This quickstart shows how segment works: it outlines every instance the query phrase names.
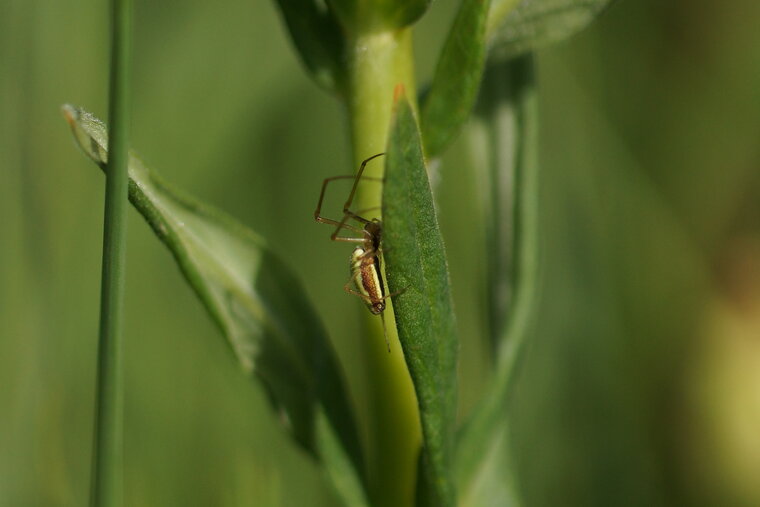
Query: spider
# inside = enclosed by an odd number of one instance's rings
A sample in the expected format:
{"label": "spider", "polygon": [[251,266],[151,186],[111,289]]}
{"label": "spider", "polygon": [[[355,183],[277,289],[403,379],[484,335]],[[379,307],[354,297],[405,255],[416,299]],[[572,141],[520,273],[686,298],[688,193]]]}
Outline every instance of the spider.
{"label": "spider", "polygon": [[[385,286],[382,274],[380,254],[381,254],[382,222],[376,218],[369,220],[350,210],[358,185],[368,162],[385,154],[379,153],[368,158],[363,161],[356,175],[346,175],[330,177],[324,180],[314,217],[317,222],[335,226],[335,230],[329,238],[333,241],[357,243],[351,255],[350,262],[351,277],[344,286],[345,291],[361,298],[372,314],[381,316],[387,347],[390,352],[383,313],[386,307],[386,300],[400,293],[386,294]],[[341,179],[354,179],[353,185],[343,208],[344,217],[340,221],[321,216],[321,209],[328,183]],[[360,235],[362,237],[348,237],[339,235],[342,228]],[[383,182],[382,178],[364,177],[365,180]],[[361,226],[348,224],[349,219],[358,222]],[[361,212],[372,211],[374,207]],[[356,289],[351,288],[352,282]]]}

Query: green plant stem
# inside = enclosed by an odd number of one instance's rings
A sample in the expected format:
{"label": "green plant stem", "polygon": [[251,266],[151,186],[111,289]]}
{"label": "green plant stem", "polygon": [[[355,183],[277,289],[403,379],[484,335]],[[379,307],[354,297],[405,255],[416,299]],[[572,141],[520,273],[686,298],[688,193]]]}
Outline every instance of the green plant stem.
{"label": "green plant stem", "polygon": [[122,361],[122,325],[126,252],[126,230],[128,187],[127,167],[129,143],[129,111],[130,41],[132,6],[132,0],[112,0],[112,28],[109,109],[109,155],[106,179],[100,325],[98,351],[92,486],[90,502],[93,507],[120,507],[123,503],[123,384]]}
{"label": "green plant stem", "polygon": [[[538,165],[538,112],[534,62],[532,54],[513,59],[508,65],[508,74],[500,77],[505,86],[502,93],[507,96],[507,100],[494,123],[500,123],[496,131],[512,136],[512,149],[498,154],[498,147],[494,155],[494,163],[512,168],[512,199],[507,199],[507,204],[512,210],[504,216],[512,216],[512,237],[507,243],[513,251],[511,265],[507,267],[507,276],[511,284],[512,300],[506,310],[511,315],[501,326],[499,341],[496,345],[497,367],[505,378],[503,384],[511,386],[515,374],[518,360],[524,348],[524,342],[537,304],[539,280],[540,252],[538,205],[539,198]],[[494,143],[504,143],[496,137]]]}
{"label": "green plant stem", "polygon": [[[489,287],[491,303],[491,342],[495,373],[486,392],[476,408],[460,430],[458,437],[456,464],[459,490],[465,499],[471,495],[483,457],[494,444],[509,412],[515,382],[531,327],[537,317],[540,292],[541,241],[539,227],[538,106],[533,54],[529,54],[487,69],[481,96],[480,121],[486,124],[488,133],[486,143],[489,160],[490,213],[494,221],[490,223],[488,250],[494,253],[489,262],[489,272],[498,272],[489,280],[498,285]],[[504,481],[514,481],[514,477],[506,476]],[[519,501],[519,491],[511,492]]]}
{"label": "green plant stem", "polygon": [[[373,506],[408,506],[413,504],[418,456],[421,437],[417,404],[414,390],[399,343],[392,314],[392,305],[388,306],[385,317],[391,353],[386,351],[380,319],[366,312],[367,339],[363,340],[368,388],[369,421],[367,451],[369,486]],[[369,156],[385,151],[389,127],[393,109],[394,95],[400,84],[410,100],[415,100],[412,45],[410,29],[359,35],[352,42],[347,95],[355,168]],[[363,210],[373,208],[367,215],[379,217],[382,191],[381,185],[364,184],[359,186],[355,209]],[[382,177],[384,163],[369,163],[364,176]]]}
{"label": "green plant stem", "polygon": [[522,292],[533,291],[536,256],[534,236],[537,226],[533,217],[535,196],[534,170],[537,147],[535,89],[532,56],[523,56],[506,63],[493,65],[487,70],[482,89],[481,117],[485,117],[489,127],[488,154],[491,163],[488,172],[488,190],[490,194],[488,230],[488,289],[490,336],[494,360],[498,358],[498,349],[506,334],[508,321],[517,315],[518,286],[523,287]]}

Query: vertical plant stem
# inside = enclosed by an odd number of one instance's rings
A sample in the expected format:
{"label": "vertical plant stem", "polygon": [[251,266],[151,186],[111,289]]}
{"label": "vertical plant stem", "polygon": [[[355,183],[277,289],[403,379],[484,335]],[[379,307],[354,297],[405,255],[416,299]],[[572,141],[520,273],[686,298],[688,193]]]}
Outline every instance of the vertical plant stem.
{"label": "vertical plant stem", "polygon": [[[395,329],[391,304],[384,313],[391,350],[390,355],[385,348],[381,320],[366,312],[367,339],[363,340],[367,375],[370,417],[368,450],[367,454],[370,495],[374,506],[408,506],[413,504],[417,465],[421,434],[416,398]],[[394,91],[401,84],[412,101],[415,96],[411,34],[409,29],[359,35],[353,40],[349,71],[348,100],[354,161],[356,169],[369,156],[385,151],[389,127],[393,109]],[[355,208],[362,210],[377,207],[366,214],[379,217],[382,185],[360,185]],[[383,177],[383,158],[367,166],[365,176]]]}
{"label": "vertical plant stem", "polygon": [[506,90],[507,100],[504,111],[499,111],[503,121],[512,122],[512,128],[504,128],[504,133],[512,136],[511,164],[503,158],[510,157],[510,153],[497,155],[496,160],[513,169],[513,197],[509,201],[513,225],[510,240],[513,255],[508,271],[512,294],[508,307],[509,317],[502,325],[499,342],[496,347],[497,366],[509,380],[503,381],[511,386],[518,360],[523,349],[528,329],[537,301],[539,280],[540,248],[538,208],[539,194],[538,169],[538,112],[534,57],[528,54],[509,63],[508,86]]}
{"label": "vertical plant stem", "polygon": [[[535,251],[531,250],[535,243],[532,239],[536,226],[531,215],[524,215],[533,211],[535,196],[526,194],[535,190],[532,178],[536,148],[535,88],[532,56],[522,56],[506,64],[494,65],[487,70],[482,93],[481,116],[485,116],[488,123],[490,168],[488,172],[488,187],[490,194],[488,232],[489,311],[490,337],[495,359],[510,319],[514,318],[517,287],[524,283],[522,278],[532,276]],[[523,284],[532,287],[532,279]],[[523,206],[527,198],[529,206]],[[528,218],[528,228],[524,222]],[[526,262],[530,269],[525,269]]]}
{"label": "vertical plant stem", "polygon": [[129,86],[132,0],[112,0],[112,27],[109,108],[109,135],[105,203],[100,326],[99,331],[92,486],[90,504],[94,507],[120,507],[123,503],[123,384],[122,361],[122,325],[126,252],[126,220],[128,189],[127,166],[129,142],[130,108]]}
{"label": "vertical plant stem", "polygon": [[[489,175],[487,179],[490,196],[489,251],[493,253],[489,260],[489,272],[498,274],[489,277],[489,293],[491,301],[491,333],[495,372],[488,390],[458,434],[456,466],[459,488],[464,499],[471,494],[482,458],[494,442],[509,416],[508,410],[513,388],[531,325],[536,318],[539,294],[541,254],[539,229],[538,128],[538,111],[534,56],[529,54],[487,69],[481,94],[479,121],[485,125]],[[519,492],[513,491],[514,498],[519,499]]]}

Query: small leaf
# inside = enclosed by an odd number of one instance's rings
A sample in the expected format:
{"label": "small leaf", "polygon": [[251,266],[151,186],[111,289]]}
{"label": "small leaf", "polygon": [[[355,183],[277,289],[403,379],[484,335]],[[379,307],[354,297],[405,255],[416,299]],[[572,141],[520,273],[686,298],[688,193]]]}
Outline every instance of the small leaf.
{"label": "small leaf", "polygon": [[485,28],[489,10],[490,0],[463,0],[456,18],[445,43],[438,61],[432,84],[422,103],[421,112],[422,133],[426,154],[431,157],[438,157],[448,145],[454,139],[469,116],[476,98],[482,76],[485,57]]}
{"label": "small leaf", "polygon": [[304,63],[314,78],[319,84],[332,91],[338,91],[341,86],[342,77],[343,39],[342,30],[332,12],[325,7],[324,3],[317,0],[276,0],[292,39]]}
{"label": "small leaf", "polygon": [[455,504],[455,494],[451,474],[453,428],[456,415],[456,365],[458,344],[449,286],[448,270],[422,151],[419,130],[410,105],[404,96],[397,101],[388,143],[385,184],[383,190],[384,243],[387,261],[386,270],[390,292],[404,291],[393,299],[399,336],[418,399],[424,442],[422,450],[418,494],[427,497],[420,501],[429,505],[450,506]]}
{"label": "small leaf", "polygon": [[[522,0],[516,8],[492,9],[488,25],[489,58],[506,59],[537,49],[569,37],[583,29],[607,7],[613,0]],[[510,0],[500,2],[510,8]]]}
{"label": "small leaf", "polygon": [[[362,459],[356,427],[336,358],[320,322],[297,279],[261,238],[228,216],[172,189],[146,167],[134,153],[129,153],[129,199],[173,255],[183,274],[226,337],[243,369],[261,382],[281,420],[298,443],[315,458],[322,462],[348,505],[366,505],[362,485]],[[83,110],[66,105],[63,110],[81,149],[105,171],[108,152],[105,124]]]}
{"label": "small leaf", "polygon": [[[494,473],[484,461],[496,442],[509,436],[504,430],[508,422],[508,407],[514,382],[523,354],[527,337],[536,314],[540,257],[538,226],[537,100],[532,55],[526,55],[517,59],[498,63],[487,70],[474,124],[479,127],[484,141],[479,151],[487,154],[487,176],[489,196],[488,262],[489,308],[495,373],[486,392],[457,435],[456,464],[457,484],[464,498],[473,495],[476,488],[491,488],[482,482],[488,478],[500,477],[502,481],[513,476],[513,470],[506,468]],[[511,462],[507,455],[490,460],[491,466],[509,467]]]}

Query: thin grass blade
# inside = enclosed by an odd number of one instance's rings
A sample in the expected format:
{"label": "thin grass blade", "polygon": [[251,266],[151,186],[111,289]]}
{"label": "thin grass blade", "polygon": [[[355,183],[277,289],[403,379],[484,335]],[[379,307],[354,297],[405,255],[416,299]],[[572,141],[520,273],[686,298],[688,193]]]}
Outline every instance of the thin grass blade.
{"label": "thin grass blade", "polygon": [[90,503],[92,507],[120,507],[124,504],[123,485],[123,406],[124,402],[123,373],[123,320],[127,235],[128,154],[131,118],[131,91],[130,87],[131,69],[132,14],[133,8],[131,0],[112,0],[111,5],[111,52],[109,94],[109,116],[111,123],[109,148],[113,155],[106,180],[99,332],[97,352],[97,375]]}

